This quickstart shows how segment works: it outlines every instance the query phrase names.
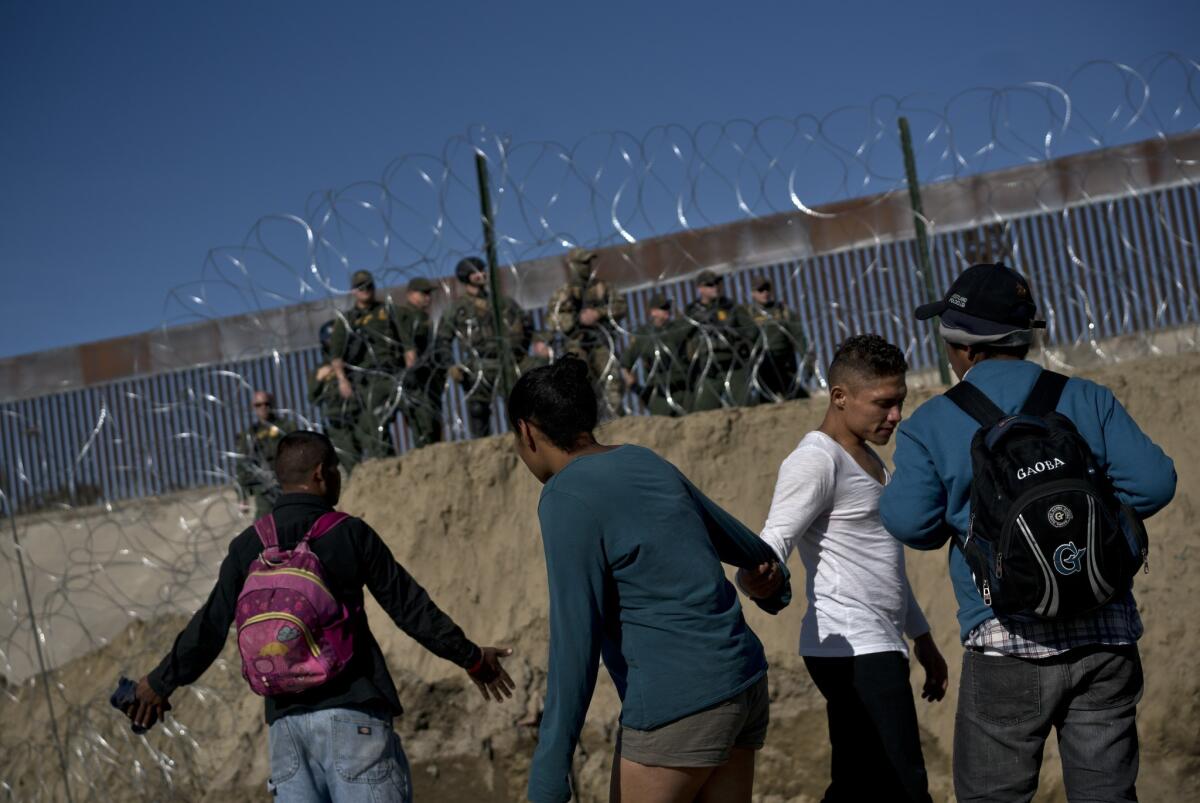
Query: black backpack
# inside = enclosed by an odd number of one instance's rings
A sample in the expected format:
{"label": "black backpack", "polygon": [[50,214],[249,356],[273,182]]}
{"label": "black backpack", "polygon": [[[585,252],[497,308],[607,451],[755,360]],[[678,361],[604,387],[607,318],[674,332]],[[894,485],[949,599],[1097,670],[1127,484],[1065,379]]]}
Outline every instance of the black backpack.
{"label": "black backpack", "polygon": [[1088,445],[1068,418],[1054,411],[1068,378],[1060,374],[1043,370],[1019,413],[1007,415],[971,383],[961,382],[944,395],[981,424],[971,443],[973,476],[968,530],[959,543],[984,601],[998,616],[1062,620],[1100,607],[1128,589],[1139,567],[1147,567],[1148,539],[1140,518],[1117,498],[1109,478],[1100,469]]}

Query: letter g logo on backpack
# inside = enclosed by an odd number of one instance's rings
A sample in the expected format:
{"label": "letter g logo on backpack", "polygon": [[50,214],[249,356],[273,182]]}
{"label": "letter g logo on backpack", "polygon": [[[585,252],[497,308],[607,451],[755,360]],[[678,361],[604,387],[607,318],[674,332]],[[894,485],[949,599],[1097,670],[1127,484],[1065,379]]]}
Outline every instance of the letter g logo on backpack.
{"label": "letter g logo on backpack", "polygon": [[1054,565],[1057,572],[1065,576],[1080,572],[1087,548],[1077,549],[1072,541],[1057,547],[1054,553]]}

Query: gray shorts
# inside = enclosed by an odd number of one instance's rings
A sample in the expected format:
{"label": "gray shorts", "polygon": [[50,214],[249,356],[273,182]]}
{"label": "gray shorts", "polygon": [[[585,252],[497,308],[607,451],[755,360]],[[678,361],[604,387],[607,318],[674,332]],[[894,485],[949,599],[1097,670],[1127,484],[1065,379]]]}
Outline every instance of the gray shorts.
{"label": "gray shorts", "polygon": [[622,726],[618,737],[617,752],[621,757],[645,766],[678,767],[714,767],[728,762],[733,748],[762,749],[769,723],[769,693],[766,675],[749,687],[728,700],[653,730],[640,730]]}

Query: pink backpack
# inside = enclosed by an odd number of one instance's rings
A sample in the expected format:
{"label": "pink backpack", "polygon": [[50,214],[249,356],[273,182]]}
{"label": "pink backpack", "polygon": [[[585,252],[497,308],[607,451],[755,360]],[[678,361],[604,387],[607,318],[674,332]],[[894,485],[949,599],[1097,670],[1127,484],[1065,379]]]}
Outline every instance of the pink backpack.
{"label": "pink backpack", "polygon": [[352,610],[334,597],[327,586],[320,559],[309,549],[309,544],[349,517],[346,513],[330,512],[319,517],[293,551],[279,549],[274,517],[269,514],[255,522],[255,529],[264,547],[260,556],[251,564],[247,578],[237,601],[235,618],[244,676],[255,693],[264,696],[299,692],[320,685],[339,673],[352,657]]}

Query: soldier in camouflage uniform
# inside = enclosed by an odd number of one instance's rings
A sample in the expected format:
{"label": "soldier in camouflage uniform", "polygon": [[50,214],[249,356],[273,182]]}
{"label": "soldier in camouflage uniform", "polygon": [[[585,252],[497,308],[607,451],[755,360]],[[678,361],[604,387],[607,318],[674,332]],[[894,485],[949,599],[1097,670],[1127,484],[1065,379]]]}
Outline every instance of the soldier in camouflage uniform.
{"label": "soldier in camouflage uniform", "polygon": [[467,257],[456,265],[456,277],[464,287],[464,294],[452,302],[444,311],[437,332],[438,353],[441,364],[448,365],[452,362],[452,346],[457,341],[459,348],[459,362],[450,366],[449,375],[461,385],[466,401],[469,433],[473,438],[491,434],[492,403],[500,381],[506,355],[512,368],[520,364],[527,351],[529,326],[526,315],[514,300],[503,296],[499,299],[503,331],[497,335],[487,287],[486,266],[478,257]]}
{"label": "soldier in camouflage uniform", "polygon": [[567,254],[568,282],[552,295],[547,310],[547,325],[556,338],[562,337],[561,351],[578,356],[588,364],[593,382],[598,388],[603,414],[621,415],[624,388],[615,358],[615,337],[619,322],[626,317],[627,305],[622,295],[595,275],[596,252],[575,247]]}
{"label": "soldier in camouflage uniform", "polygon": [[442,441],[442,399],[446,376],[446,365],[439,362],[429,310],[436,285],[428,279],[419,277],[411,280],[406,287],[406,303],[398,308],[397,319],[401,344],[404,354],[403,394],[401,408],[412,432],[415,448]]}
{"label": "soldier in camouflage uniform", "polygon": [[[660,293],[650,299],[648,312],[650,320],[636,330],[629,346],[623,353],[620,360],[626,384],[634,390],[652,415],[679,416],[686,414],[689,406],[685,346],[691,326],[685,322],[671,320],[671,299]],[[640,360],[645,379],[639,387],[634,370]]]}
{"label": "soldier in camouflage uniform", "polygon": [[687,351],[689,362],[689,380],[693,411],[716,409],[725,406],[746,405],[749,395],[749,359],[751,345],[744,336],[754,327],[746,313],[723,293],[723,277],[710,270],[704,270],[697,275],[698,298],[689,304],[685,311],[685,319],[692,328],[688,334]]}
{"label": "soldier in camouflage uniform", "polygon": [[319,334],[322,352],[326,360],[309,374],[308,401],[321,411],[325,432],[335,447],[340,465],[347,478],[360,460],[363,450],[356,424],[361,414],[361,405],[358,397],[352,394],[349,398],[343,398],[338,389],[338,378],[329,357],[331,339],[335,321],[329,321],[321,327]]}
{"label": "soldier in camouflage uniform", "polygon": [[743,306],[743,313],[754,327],[746,336],[754,345],[751,360],[753,381],[752,386],[751,403],[773,402],[808,397],[808,393],[798,379],[799,367],[796,354],[807,354],[807,344],[799,316],[774,298],[772,281],[766,277],[756,277],[751,284],[753,301]]}
{"label": "soldier in camouflage uniform", "polygon": [[403,365],[403,354],[394,306],[390,301],[380,302],[376,296],[374,280],[370,272],[361,269],[352,275],[352,292],[355,304],[336,318],[330,345],[331,363],[337,377],[339,393],[345,400],[356,394],[361,406],[355,426],[364,451],[364,459],[383,457],[394,454],[390,428],[395,412],[399,386],[398,377]]}
{"label": "soldier in camouflage uniform", "polygon": [[256,421],[249,429],[239,433],[237,437],[237,450],[236,477],[239,494],[239,508],[243,514],[249,512],[251,499],[254,503],[255,519],[260,518],[270,513],[280,491],[273,467],[278,444],[286,434],[296,431],[296,425],[290,421],[277,415],[274,409],[274,398],[269,392],[259,390],[253,394],[253,405]]}

